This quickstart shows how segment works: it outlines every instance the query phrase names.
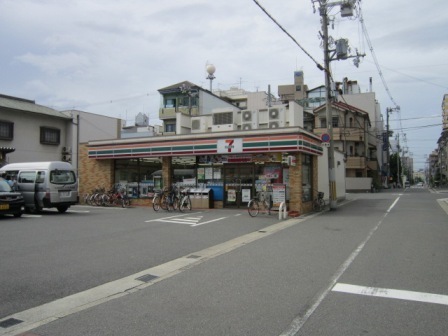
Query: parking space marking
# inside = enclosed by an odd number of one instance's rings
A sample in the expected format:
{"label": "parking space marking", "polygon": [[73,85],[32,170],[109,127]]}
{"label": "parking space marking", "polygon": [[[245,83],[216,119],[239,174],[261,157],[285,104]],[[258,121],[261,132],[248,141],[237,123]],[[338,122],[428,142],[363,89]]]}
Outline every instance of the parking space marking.
{"label": "parking space marking", "polygon": [[395,299],[428,303],[439,304],[444,305],[448,305],[448,295],[444,295],[420,292],[400,290],[383,288],[369,287],[353,285],[341,283],[337,283],[332,290],[334,292],[338,292],[361,295]]}
{"label": "parking space marking", "polygon": [[203,218],[205,216],[191,216],[193,215],[202,213],[203,212],[198,212],[196,213],[192,213],[176,215],[157,219],[153,219],[145,221],[146,222],[164,222],[178,224],[194,226],[200,225],[202,224],[198,224]]}
{"label": "parking space marking", "polygon": [[193,227],[202,225],[207,224],[213,222],[214,222],[228,218],[226,217],[222,217],[220,218],[219,218],[211,220],[205,222],[199,223],[192,225],[191,226]]}

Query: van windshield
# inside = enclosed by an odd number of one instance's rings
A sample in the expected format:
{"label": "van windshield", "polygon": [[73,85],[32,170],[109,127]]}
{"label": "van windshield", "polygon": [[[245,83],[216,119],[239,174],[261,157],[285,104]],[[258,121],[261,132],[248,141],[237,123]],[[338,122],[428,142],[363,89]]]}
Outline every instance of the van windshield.
{"label": "van windshield", "polygon": [[50,182],[54,184],[72,184],[76,182],[76,177],[73,171],[67,170],[54,170],[50,172]]}

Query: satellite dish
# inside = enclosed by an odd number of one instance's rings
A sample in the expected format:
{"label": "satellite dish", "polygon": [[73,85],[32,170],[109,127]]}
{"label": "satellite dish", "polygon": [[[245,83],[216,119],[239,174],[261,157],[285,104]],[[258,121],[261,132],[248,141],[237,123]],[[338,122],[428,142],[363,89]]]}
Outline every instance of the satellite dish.
{"label": "satellite dish", "polygon": [[209,75],[213,76],[214,72],[216,71],[216,67],[212,64],[209,64],[206,66],[206,70]]}

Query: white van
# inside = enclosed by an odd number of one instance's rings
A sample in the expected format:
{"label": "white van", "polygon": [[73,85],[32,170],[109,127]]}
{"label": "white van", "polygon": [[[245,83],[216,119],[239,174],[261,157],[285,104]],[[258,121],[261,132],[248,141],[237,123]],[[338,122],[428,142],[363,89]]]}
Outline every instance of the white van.
{"label": "white van", "polygon": [[16,163],[8,164],[0,168],[0,175],[8,175],[16,180],[16,190],[23,194],[25,202],[25,208],[29,211],[38,212],[45,208],[56,208],[60,213],[64,213],[72,205],[77,204],[79,200],[78,193],[78,183],[76,173],[72,165],[66,162],[55,161],[53,162],[34,162]]}

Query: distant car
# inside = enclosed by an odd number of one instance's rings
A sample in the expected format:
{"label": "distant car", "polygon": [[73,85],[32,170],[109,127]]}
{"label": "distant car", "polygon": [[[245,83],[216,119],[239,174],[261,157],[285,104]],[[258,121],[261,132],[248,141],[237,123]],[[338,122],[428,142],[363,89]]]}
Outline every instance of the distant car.
{"label": "distant car", "polygon": [[423,187],[423,182],[418,182],[417,185],[419,187]]}
{"label": "distant car", "polygon": [[405,183],[405,188],[410,188],[410,183],[411,182],[407,181]]}
{"label": "distant car", "polygon": [[25,206],[24,198],[20,192],[14,192],[11,187],[5,179],[0,178],[0,215],[11,214],[15,217],[21,217],[24,212]]}

